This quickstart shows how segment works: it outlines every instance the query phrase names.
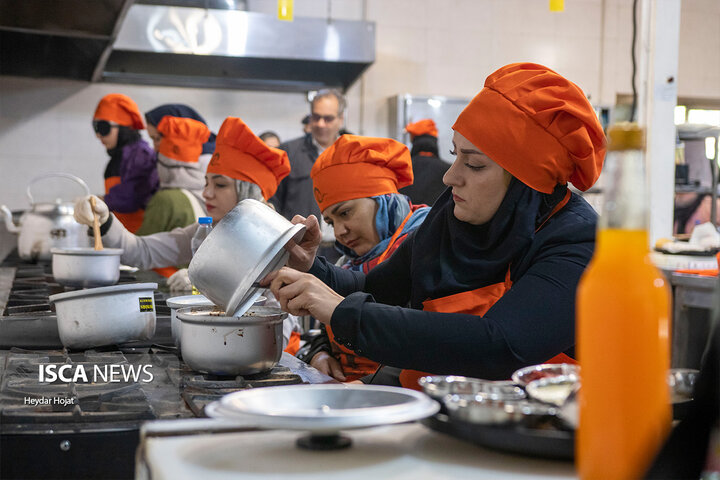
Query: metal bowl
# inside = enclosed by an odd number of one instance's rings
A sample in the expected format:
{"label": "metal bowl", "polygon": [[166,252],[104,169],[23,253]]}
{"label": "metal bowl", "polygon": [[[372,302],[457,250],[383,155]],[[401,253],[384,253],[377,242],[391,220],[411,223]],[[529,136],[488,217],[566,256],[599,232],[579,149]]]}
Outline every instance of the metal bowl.
{"label": "metal bowl", "polygon": [[514,372],[511,378],[514,383],[524,387],[531,382],[545,377],[560,376],[560,375],[567,376],[574,375],[578,380],[580,376],[580,366],[572,364],[562,363],[560,364],[542,364],[525,367]]}
{"label": "metal bowl", "polygon": [[579,388],[580,382],[576,375],[560,375],[556,376],[546,376],[530,382],[525,386],[525,390],[530,397],[541,402],[551,404],[559,407],[565,404],[566,400],[570,397],[571,393]]}
{"label": "metal bowl", "polygon": [[251,199],[246,199],[239,203],[220,221],[203,242],[193,257],[189,267],[189,277],[193,285],[210,300],[235,316],[239,316],[254,303],[263,290],[256,285],[265,275],[283,266],[290,256],[284,247],[291,241],[299,242],[304,234],[305,226],[301,224],[294,225],[265,204]]}
{"label": "metal bowl", "polygon": [[484,394],[478,394],[473,396],[461,395],[450,395],[444,398],[444,404],[450,417],[466,422],[487,425],[500,425],[507,424],[532,426],[543,420],[551,419],[557,414],[557,409],[551,406],[526,400],[507,400]]}
{"label": "metal bowl", "polygon": [[481,393],[508,400],[519,400],[526,397],[525,392],[510,381],[494,381],[458,376],[427,376],[419,379],[419,383],[426,394],[433,398],[440,400],[444,399],[447,395],[473,395]]}

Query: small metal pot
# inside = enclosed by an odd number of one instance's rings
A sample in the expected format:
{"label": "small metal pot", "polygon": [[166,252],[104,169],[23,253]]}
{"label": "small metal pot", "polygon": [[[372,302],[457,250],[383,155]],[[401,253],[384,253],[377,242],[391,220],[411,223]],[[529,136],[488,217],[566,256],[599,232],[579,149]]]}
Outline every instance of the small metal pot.
{"label": "small metal pot", "polygon": [[298,241],[302,238],[305,229],[304,225],[294,225],[269,207],[258,201],[246,199],[234,207],[213,229],[193,256],[188,272],[192,284],[211,301],[231,314],[240,315],[253,304],[263,289],[253,285],[269,273],[282,267],[287,261],[289,254],[283,247],[292,240]]}
{"label": "small metal pot", "polygon": [[31,187],[35,182],[48,178],[60,177],[72,180],[80,185],[87,195],[90,191],[83,180],[73,175],[62,173],[50,173],[33,178],[28,185],[26,193],[32,208],[20,216],[20,225],[16,226],[12,220],[12,212],[4,205],[0,206],[0,211],[3,215],[6,227],[9,232],[18,233],[18,255],[24,260],[42,260],[49,261],[52,255],[51,248],[77,247],[90,246],[90,240],[87,234],[87,227],[76,222],[73,217],[74,207],[73,202],[63,202],[59,199],[54,203],[36,203],[31,192]]}
{"label": "small metal pot", "polygon": [[[213,303],[203,295],[186,295],[184,296],[173,297],[166,300],[166,304],[171,310],[171,334],[176,347],[180,347],[181,337],[180,333],[181,329],[181,323],[177,317],[177,311],[182,308],[192,307],[213,306]],[[263,306],[267,300],[265,296],[261,296],[255,301],[254,306]]]}
{"label": "small metal pot", "polygon": [[124,253],[122,249],[109,248],[101,250],[95,250],[90,247],[75,247],[77,248],[52,249],[52,269],[54,279],[61,285],[77,287],[94,287],[112,285],[119,281],[120,271],[120,256]]}
{"label": "small metal pot", "polygon": [[226,316],[225,312],[218,307],[188,307],[177,310],[177,318],[181,321],[180,346],[183,359],[193,370],[218,375],[248,375],[260,373],[271,369],[277,364],[282,354],[283,346],[282,326],[287,314],[277,308],[269,307],[252,307],[241,317]]}
{"label": "small metal pot", "polygon": [[51,295],[48,301],[55,304],[60,340],[65,347],[73,349],[83,349],[107,345],[115,345],[137,340],[146,340],[151,338],[155,332],[156,316],[154,305],[154,290],[158,288],[156,283],[142,283],[140,284],[127,284],[80,290]]}

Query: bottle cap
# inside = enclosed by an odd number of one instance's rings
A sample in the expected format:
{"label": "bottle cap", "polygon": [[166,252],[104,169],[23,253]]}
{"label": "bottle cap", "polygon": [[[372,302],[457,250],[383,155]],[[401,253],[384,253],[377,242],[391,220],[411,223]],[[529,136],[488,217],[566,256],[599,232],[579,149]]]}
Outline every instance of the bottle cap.
{"label": "bottle cap", "polygon": [[212,224],[212,217],[199,217],[198,219],[198,223],[202,225],[205,224]]}
{"label": "bottle cap", "polygon": [[607,131],[608,145],[608,151],[612,151],[638,149],[641,150],[645,148],[645,134],[644,129],[634,122],[620,122],[610,126]]}

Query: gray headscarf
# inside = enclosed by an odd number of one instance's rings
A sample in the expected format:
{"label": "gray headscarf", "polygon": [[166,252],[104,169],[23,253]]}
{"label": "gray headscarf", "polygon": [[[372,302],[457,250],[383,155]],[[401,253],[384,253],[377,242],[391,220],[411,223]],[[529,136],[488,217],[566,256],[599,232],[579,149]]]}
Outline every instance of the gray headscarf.
{"label": "gray headscarf", "polygon": [[258,185],[247,181],[235,180],[236,190],[239,202],[245,199],[252,199],[260,201],[265,202],[261,189]]}
{"label": "gray headscarf", "polygon": [[204,173],[199,167],[197,163],[189,163],[172,159],[162,154],[158,153],[157,168],[161,189],[185,189],[194,195],[203,204],[202,193],[205,182]]}

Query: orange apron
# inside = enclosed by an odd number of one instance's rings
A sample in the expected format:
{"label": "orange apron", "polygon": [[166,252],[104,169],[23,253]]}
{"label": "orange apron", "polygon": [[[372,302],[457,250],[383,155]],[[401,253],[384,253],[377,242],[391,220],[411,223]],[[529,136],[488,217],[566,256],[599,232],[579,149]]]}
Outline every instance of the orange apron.
{"label": "orange apron", "polygon": [[[129,213],[112,212],[115,216],[131,233],[135,233],[139,229],[142,224],[144,213],[143,208],[136,211]],[[105,193],[108,194],[111,188],[121,183],[121,178],[117,176],[105,178]]]}
{"label": "orange apron", "polygon": [[284,351],[294,356],[298,351],[300,347],[300,343],[301,337],[299,332],[292,331],[286,347]]}
{"label": "orange apron", "polygon": [[[423,310],[427,311],[447,313],[461,313],[482,316],[512,287],[509,267],[504,282],[489,285],[473,290],[435,299],[429,299],[423,302]],[[412,370],[402,370],[399,378],[402,386],[416,390],[421,390],[418,382],[419,378],[433,374]],[[537,228],[536,232],[542,228],[549,218],[566,205],[571,195],[569,190],[564,198],[553,210],[546,220]],[[561,353],[544,363],[577,363],[575,360],[565,354]]]}
{"label": "orange apron", "polygon": [[[373,373],[378,369],[379,363],[357,355],[351,350],[343,346],[336,342],[330,325],[326,325],[326,330],[331,342],[333,354],[341,363],[347,382],[352,381]],[[396,243],[406,223],[410,218],[414,212],[410,212],[403,221],[391,238],[387,247],[379,257],[376,266],[386,260],[397,247]]]}

